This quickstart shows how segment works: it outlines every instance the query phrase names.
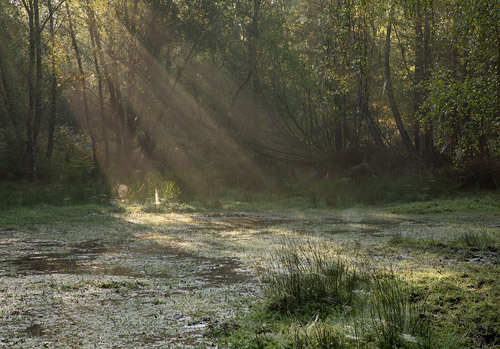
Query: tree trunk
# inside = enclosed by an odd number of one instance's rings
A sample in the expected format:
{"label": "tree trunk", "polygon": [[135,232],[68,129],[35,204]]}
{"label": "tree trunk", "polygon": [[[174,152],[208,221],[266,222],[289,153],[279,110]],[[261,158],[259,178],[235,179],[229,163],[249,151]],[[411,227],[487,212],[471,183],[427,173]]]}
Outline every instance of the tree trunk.
{"label": "tree trunk", "polygon": [[400,134],[409,153],[414,153],[415,149],[405,128],[395,100],[393,88],[390,73],[390,57],[391,35],[393,13],[392,9],[389,16],[386,35],[385,52],[385,65],[386,87],[389,100],[393,115]]}
{"label": "tree trunk", "polygon": [[84,112],[84,122],[90,136],[92,149],[93,161],[97,163],[96,148],[96,142],[94,132],[91,123],[90,119],[88,103],[87,88],[84,70],[81,55],[77,41],[75,32],[73,28],[71,13],[67,2],[66,7],[69,25],[70,36],[72,41],[72,43],[77,61],[78,68],[80,76],[79,80],[81,88]]}
{"label": "tree trunk", "polygon": [[10,70],[9,62],[5,61],[3,52],[2,51],[2,45],[0,45],[0,78],[1,84],[3,91],[2,96],[3,94],[4,103],[7,111],[6,120],[7,123],[11,123],[14,128],[18,142],[22,143],[24,137],[20,129],[18,111],[14,105],[13,92],[11,91],[12,85],[9,81],[8,71]]}
{"label": "tree trunk", "polygon": [[415,31],[415,68],[413,86],[413,98],[414,126],[414,142],[417,153],[421,156],[423,155],[424,146],[423,137],[420,126],[420,108],[423,102],[422,89],[421,85],[424,79],[424,39],[422,25],[422,17],[420,8],[418,8],[414,25]]}
{"label": "tree trunk", "polygon": [[95,43],[97,50],[97,54],[103,68],[105,80],[109,90],[113,119],[112,125],[113,127],[113,132],[115,136],[115,149],[116,157],[120,167],[123,160],[123,141],[121,122],[124,113],[122,105],[119,99],[119,93],[117,93],[117,89],[113,80],[107,61],[105,60],[104,53],[102,46],[100,33],[97,27],[94,10],[91,5],[91,1],[87,0],[87,6],[90,26],[93,28],[95,39]]}
{"label": "tree trunk", "polygon": [[28,165],[28,171],[30,179],[34,180],[37,178],[36,161],[34,151],[33,122],[35,118],[35,109],[36,101],[34,77],[35,71],[36,49],[36,36],[34,20],[34,4],[30,0],[28,4],[25,8],[28,15],[29,29],[29,50],[28,73],[28,115],[26,119],[26,154]]}
{"label": "tree trunk", "polygon": [[51,0],[47,0],[50,18],[49,19],[49,30],[51,38],[51,81],[50,90],[50,109],[48,121],[48,132],[47,151],[46,155],[48,159],[51,159],[53,153],[56,112],[58,92],[57,89],[57,74],[55,56],[55,38],[53,13],[53,9]]}
{"label": "tree trunk", "polygon": [[250,65],[250,74],[252,78],[253,92],[252,130],[252,138],[256,140],[258,137],[258,112],[257,108],[258,104],[258,98],[259,84],[257,68],[257,61],[258,57],[257,46],[257,42],[259,35],[259,18],[260,12],[261,0],[253,0],[253,11],[252,18],[249,31],[248,46],[249,57]]}
{"label": "tree trunk", "polygon": [[[424,51],[423,64],[424,68],[423,75],[423,80],[424,82],[428,80],[431,73],[431,66],[432,62],[430,42],[431,38],[431,23],[429,17],[429,11],[427,8],[425,12],[424,25]],[[434,145],[433,130],[432,119],[428,128],[425,130],[424,137],[424,153],[428,160],[432,160],[434,152]],[[422,103],[426,97],[423,94]]]}
{"label": "tree trunk", "polygon": [[33,127],[33,144],[36,144],[41,124],[42,114],[42,79],[43,75],[42,62],[42,50],[41,33],[42,29],[40,25],[40,13],[39,2],[38,0],[34,0],[34,18],[35,40],[36,71],[35,90],[35,105]]}
{"label": "tree trunk", "polygon": [[126,109],[126,133],[124,139],[124,151],[126,156],[130,157],[134,149],[132,139],[140,122],[141,115],[137,111],[138,98],[137,97],[136,74],[138,66],[138,54],[137,45],[135,37],[136,29],[136,16],[138,8],[138,0],[134,0],[132,11],[132,19],[129,16],[127,4],[124,4],[128,25],[128,30],[132,37],[130,38],[128,50],[128,69],[127,82],[126,84],[127,88],[126,92],[127,96]]}
{"label": "tree trunk", "polygon": [[95,40],[94,27],[92,23],[90,23],[89,28],[89,34],[91,39],[91,43],[93,52],[94,64],[96,70],[98,85],[99,110],[100,114],[103,140],[105,152],[104,166],[107,168],[109,165],[109,145],[107,133],[107,121],[105,116],[104,105],[103,87],[102,80],[102,76],[97,55],[97,49]]}

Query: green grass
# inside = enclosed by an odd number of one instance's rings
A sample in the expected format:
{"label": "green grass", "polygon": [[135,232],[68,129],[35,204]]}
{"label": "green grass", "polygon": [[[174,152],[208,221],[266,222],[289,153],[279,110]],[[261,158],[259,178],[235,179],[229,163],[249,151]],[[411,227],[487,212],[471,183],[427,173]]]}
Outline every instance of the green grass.
{"label": "green grass", "polygon": [[324,251],[320,251],[310,246],[302,246],[295,244],[282,249],[275,254],[275,268],[266,277],[264,290],[269,303],[267,309],[285,314],[303,313],[306,317],[315,314],[328,312],[338,308],[344,311],[351,308],[352,304],[357,301],[356,292],[361,290],[367,283],[366,276],[350,266],[344,259],[326,256]]}
{"label": "green grass", "polygon": [[479,213],[487,211],[497,212],[500,213],[500,192],[493,192],[461,193],[460,192],[455,194],[456,198],[439,198],[416,202],[411,202],[393,205],[386,208],[391,212],[405,214],[432,214],[466,212],[477,212]]}
{"label": "green grass", "polygon": [[[274,183],[257,190],[250,190],[225,186],[216,181],[200,184],[195,191],[186,187],[194,185],[182,178],[177,181],[167,178],[149,176],[141,180],[137,179],[129,187],[125,199],[129,203],[136,203],[149,206],[155,203],[155,189],[162,204],[187,203],[209,210],[228,209],[264,209],[277,207],[290,208],[339,208],[360,205],[372,206],[394,204],[393,212],[408,213],[432,213],[449,212],[461,205],[481,211],[484,207],[500,209],[498,197],[489,194],[484,198],[480,198],[475,194],[477,202],[466,202],[467,198],[460,198],[461,190],[458,183],[428,178],[421,178],[413,176],[403,176],[395,177],[387,176],[356,179],[345,177],[334,177],[326,180],[316,178],[311,175],[302,175],[294,178],[276,179]],[[114,198],[117,194],[104,179],[98,178],[85,180],[54,182],[8,182],[0,183],[0,195],[3,199],[0,203],[0,209],[15,207],[32,207],[40,204],[59,205],[67,205],[97,203],[105,203]],[[450,201],[437,204],[432,200],[445,198]],[[185,189],[176,183],[184,183]]]}
{"label": "green grass", "polygon": [[[393,209],[398,210],[397,204],[404,205],[411,203],[418,203],[427,202],[441,198],[454,198],[461,194],[459,183],[427,178],[421,178],[413,176],[391,177],[393,176],[371,177],[362,180],[343,177],[335,177],[327,179],[318,179],[310,175],[300,177],[280,180],[273,187],[258,191],[229,188],[219,188],[215,199],[211,197],[209,190],[199,198],[205,207],[214,208],[231,208],[235,209],[256,208],[264,209],[276,207],[293,208],[337,208],[350,207],[355,205],[376,206],[392,204],[396,205]],[[214,199],[219,204],[210,206],[204,203]],[[413,210],[409,206],[406,210]],[[427,207],[424,203],[423,207]]]}
{"label": "green grass", "polygon": [[0,211],[0,230],[6,230],[24,226],[30,226],[36,224],[50,224],[59,222],[72,223],[89,221],[89,216],[92,216],[92,221],[99,223],[103,223],[103,220],[108,220],[113,218],[108,214],[115,213],[122,213],[126,210],[121,206],[102,205],[89,204],[87,205],[63,206],[58,206],[40,205],[33,208],[18,207]]}

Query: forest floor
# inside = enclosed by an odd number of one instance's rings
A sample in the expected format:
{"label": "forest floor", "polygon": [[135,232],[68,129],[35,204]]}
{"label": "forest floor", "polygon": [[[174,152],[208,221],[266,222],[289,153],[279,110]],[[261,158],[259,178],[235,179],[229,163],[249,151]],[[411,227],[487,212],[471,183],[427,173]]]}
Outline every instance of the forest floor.
{"label": "forest floor", "polygon": [[426,294],[428,309],[437,327],[457,337],[463,346],[500,346],[500,321],[498,317],[500,298],[500,211],[498,203],[465,198],[458,200],[441,200],[381,207],[325,208],[276,207],[263,209],[255,205],[227,205],[220,209],[185,212],[166,209],[147,209],[137,206],[83,206],[20,208],[0,212],[0,347],[232,347],[243,347],[259,336],[259,342],[275,346],[287,340],[287,331],[277,329],[276,325],[247,319],[262,297],[262,276],[270,265],[276,250],[293,243],[332,247],[338,254],[367,261],[377,267],[392,269],[405,280],[409,280]]}

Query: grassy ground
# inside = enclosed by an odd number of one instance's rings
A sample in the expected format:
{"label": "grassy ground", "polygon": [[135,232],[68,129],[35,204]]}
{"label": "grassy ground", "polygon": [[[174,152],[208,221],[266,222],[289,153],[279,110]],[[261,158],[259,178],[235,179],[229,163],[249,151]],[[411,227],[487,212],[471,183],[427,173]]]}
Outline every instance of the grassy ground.
{"label": "grassy ground", "polygon": [[288,197],[235,193],[220,199],[216,209],[206,209],[198,204],[172,204],[161,206],[37,206],[31,209],[17,208],[0,211],[0,345],[26,347],[80,345],[149,347],[170,345],[174,347],[298,347],[500,347],[500,200],[496,193],[476,193],[445,199],[425,199],[412,203],[393,203],[375,206],[329,205],[306,196]]}

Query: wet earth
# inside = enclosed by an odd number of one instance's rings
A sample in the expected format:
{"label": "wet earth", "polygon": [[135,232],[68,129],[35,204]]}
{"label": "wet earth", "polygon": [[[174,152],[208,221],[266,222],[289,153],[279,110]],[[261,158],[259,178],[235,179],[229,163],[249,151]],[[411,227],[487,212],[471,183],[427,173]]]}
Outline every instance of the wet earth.
{"label": "wet earth", "polygon": [[245,313],[258,298],[260,290],[260,274],[273,249],[282,246],[288,239],[333,240],[337,242],[369,243],[371,239],[388,239],[396,233],[418,235],[433,234],[429,227],[439,227],[441,223],[372,215],[347,210],[336,214],[297,213],[291,212],[273,215],[266,212],[194,214],[154,214],[134,213],[111,215],[108,222],[92,216],[75,221],[62,221],[51,224],[20,225],[14,229],[0,230],[0,347],[34,348],[43,347],[133,348],[148,347],[170,348],[215,347],[207,335],[213,327],[231,332],[232,319]]}
{"label": "wet earth", "polygon": [[258,279],[253,271],[236,256],[216,256],[212,253],[202,253],[184,248],[182,244],[196,244],[191,235],[203,236],[209,233],[269,226],[280,223],[239,216],[208,215],[194,218],[178,230],[175,219],[150,229],[147,222],[120,222],[119,228],[106,229],[89,235],[84,224],[68,226],[63,224],[32,226],[17,230],[0,231],[0,347],[211,347],[206,335],[208,327],[222,326],[240,311],[245,311],[258,292]]}

